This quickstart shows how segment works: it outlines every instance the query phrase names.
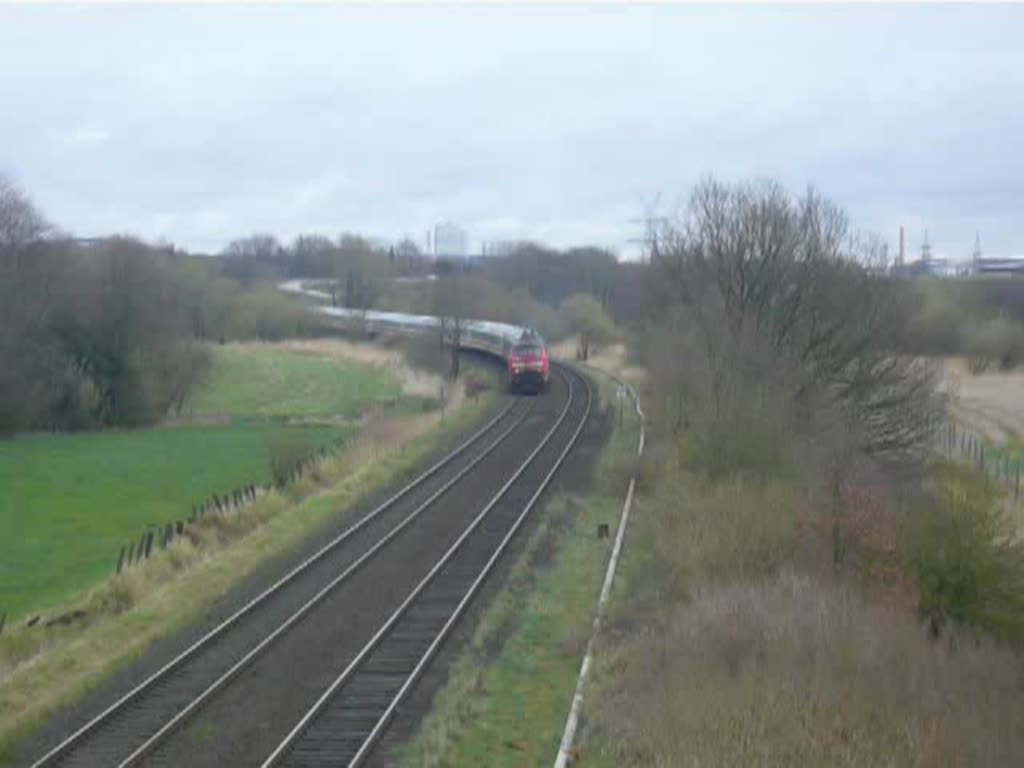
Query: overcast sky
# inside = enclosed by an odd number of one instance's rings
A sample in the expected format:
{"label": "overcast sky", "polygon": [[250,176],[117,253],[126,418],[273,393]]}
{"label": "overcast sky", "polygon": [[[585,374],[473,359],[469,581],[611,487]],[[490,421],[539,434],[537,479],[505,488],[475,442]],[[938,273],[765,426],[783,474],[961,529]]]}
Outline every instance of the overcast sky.
{"label": "overcast sky", "polygon": [[469,230],[472,241],[528,237],[560,246],[595,242],[628,256],[646,206],[658,198],[662,214],[672,210],[701,176],[778,178],[797,191],[810,182],[845,207],[857,226],[879,232],[894,245],[901,222],[915,254],[926,228],[938,254],[967,257],[977,230],[988,255],[1024,254],[1024,6],[557,6],[193,6],[0,6],[0,169],[22,186],[54,221],[80,235],[126,232],[211,252],[254,230],[289,238],[309,231],[423,239],[428,226],[450,218]]}

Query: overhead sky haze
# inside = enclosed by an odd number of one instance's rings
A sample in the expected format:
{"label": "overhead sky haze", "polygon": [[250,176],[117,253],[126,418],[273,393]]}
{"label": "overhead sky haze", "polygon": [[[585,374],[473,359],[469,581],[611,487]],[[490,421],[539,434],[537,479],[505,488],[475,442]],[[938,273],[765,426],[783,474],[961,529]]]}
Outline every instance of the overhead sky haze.
{"label": "overhead sky haze", "polygon": [[593,243],[634,255],[645,209],[658,200],[658,213],[671,215],[702,175],[730,180],[773,176],[797,192],[811,183],[846,209],[856,227],[880,233],[894,248],[901,223],[913,257],[927,228],[936,254],[967,259],[978,232],[987,256],[1024,255],[1024,6],[620,6],[454,5],[149,6],[0,6],[0,170],[14,179],[56,223],[84,237],[122,231],[212,253],[246,233],[271,232],[286,241],[305,231],[423,239],[428,227],[449,218],[469,230],[472,241],[530,238],[560,246]]}

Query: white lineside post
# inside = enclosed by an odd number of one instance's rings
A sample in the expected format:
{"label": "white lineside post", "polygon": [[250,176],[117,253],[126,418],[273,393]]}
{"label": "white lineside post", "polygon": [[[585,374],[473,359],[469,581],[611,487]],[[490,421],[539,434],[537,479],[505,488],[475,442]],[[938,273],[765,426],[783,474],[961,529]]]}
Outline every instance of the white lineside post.
{"label": "white lineside post", "polygon": [[[554,765],[557,768],[567,768],[571,761],[571,751],[578,725],[583,701],[583,692],[591,666],[594,644],[604,616],[609,598],[628,521],[636,484],[636,471],[634,470],[630,480],[611,555],[598,601],[596,614],[592,626],[592,630],[578,676],[569,713]],[[645,440],[645,418],[636,392],[627,384],[618,382],[628,389],[634,398],[640,423],[640,432],[636,456],[642,456]]]}

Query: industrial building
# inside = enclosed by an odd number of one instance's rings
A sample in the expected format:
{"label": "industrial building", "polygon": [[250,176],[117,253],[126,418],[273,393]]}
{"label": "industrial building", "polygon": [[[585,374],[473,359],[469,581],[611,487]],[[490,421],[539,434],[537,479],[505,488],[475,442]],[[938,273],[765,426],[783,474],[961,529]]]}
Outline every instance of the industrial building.
{"label": "industrial building", "polygon": [[468,254],[468,232],[450,221],[446,221],[435,225],[433,232],[433,244],[432,253],[438,257],[448,257],[465,258]]}

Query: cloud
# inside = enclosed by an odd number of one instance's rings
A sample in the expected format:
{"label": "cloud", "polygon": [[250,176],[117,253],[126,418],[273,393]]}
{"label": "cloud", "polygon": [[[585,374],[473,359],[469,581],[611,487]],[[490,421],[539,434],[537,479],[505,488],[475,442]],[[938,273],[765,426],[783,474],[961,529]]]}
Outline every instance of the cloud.
{"label": "cloud", "polygon": [[113,137],[108,130],[95,128],[81,128],[69,133],[56,135],[52,137],[53,141],[63,144],[86,144],[107,142]]}
{"label": "cloud", "polygon": [[775,176],[797,192],[810,182],[850,211],[856,226],[878,231],[895,244],[898,223],[931,231],[937,251],[970,248],[977,228],[991,254],[1024,250],[1024,156],[1017,150],[1024,120],[1024,69],[1016,65],[1024,7],[940,6],[465,6],[99,6],[38,9],[0,5],[1,166],[15,174],[49,216],[70,230],[92,233],[136,227],[188,247],[217,250],[234,237],[269,229],[283,238],[317,229],[333,235],[346,229],[395,238],[450,218],[468,229],[473,241],[508,236],[627,247],[647,202],[659,194],[668,210],[705,173],[731,180]]}

